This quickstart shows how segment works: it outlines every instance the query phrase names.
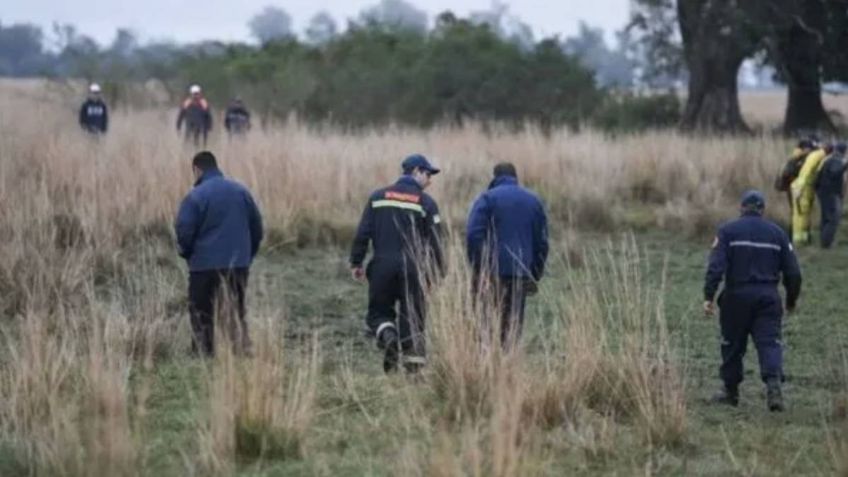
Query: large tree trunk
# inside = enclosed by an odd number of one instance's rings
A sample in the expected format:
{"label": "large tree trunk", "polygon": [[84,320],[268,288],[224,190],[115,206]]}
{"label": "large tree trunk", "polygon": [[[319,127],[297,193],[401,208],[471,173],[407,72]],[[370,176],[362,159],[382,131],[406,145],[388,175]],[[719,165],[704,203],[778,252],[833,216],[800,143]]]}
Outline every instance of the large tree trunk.
{"label": "large tree trunk", "polygon": [[835,128],[824,107],[821,95],[821,78],[823,29],[826,19],[823,5],[819,2],[803,2],[803,16],[792,16],[789,28],[779,35],[777,44],[778,56],[789,92],[783,130],[785,134],[792,134],[823,130],[834,132]]}
{"label": "large tree trunk", "polygon": [[737,78],[742,62],[752,51],[753,45],[745,35],[744,30],[738,21],[737,3],[732,0],[715,0],[707,2],[700,0],[678,0],[678,16],[684,47],[684,52],[690,76],[686,106],[679,127],[686,132],[694,130],[715,133],[738,133],[750,132],[742,117],[738,99]]}

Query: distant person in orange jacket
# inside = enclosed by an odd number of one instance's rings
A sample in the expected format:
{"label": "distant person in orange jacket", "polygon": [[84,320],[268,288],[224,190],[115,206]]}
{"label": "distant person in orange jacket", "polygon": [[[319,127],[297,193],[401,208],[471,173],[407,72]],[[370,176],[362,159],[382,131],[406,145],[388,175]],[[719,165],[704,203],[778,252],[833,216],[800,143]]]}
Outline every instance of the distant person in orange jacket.
{"label": "distant person in orange jacket", "polygon": [[177,120],[177,130],[180,131],[185,122],[185,137],[187,141],[192,141],[195,146],[199,146],[202,138],[202,143],[205,147],[207,141],[208,133],[212,126],[212,117],[209,105],[206,99],[202,96],[202,91],[199,85],[192,85],[189,91],[190,95],[182,104]]}

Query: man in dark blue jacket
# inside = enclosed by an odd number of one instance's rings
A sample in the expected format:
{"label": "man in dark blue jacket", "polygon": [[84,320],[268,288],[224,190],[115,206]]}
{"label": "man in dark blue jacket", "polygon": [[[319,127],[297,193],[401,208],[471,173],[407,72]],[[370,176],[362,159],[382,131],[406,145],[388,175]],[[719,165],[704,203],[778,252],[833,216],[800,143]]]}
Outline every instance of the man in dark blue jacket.
{"label": "man in dark blue jacket", "polygon": [[500,338],[503,345],[508,348],[517,341],[523,324],[526,295],[536,293],[538,281],[542,278],[548,253],[547,219],[542,202],[536,195],[519,185],[515,166],[509,162],[495,165],[493,179],[488,190],[479,197],[473,205],[467,223],[467,253],[474,272],[474,289],[477,296],[490,294],[500,309]]}
{"label": "man in dark blue jacket", "polygon": [[790,312],[794,311],[801,288],[801,273],[797,259],[788,237],[781,227],[763,218],[765,199],[759,191],[748,191],[743,196],[741,203],[741,217],[720,227],[711,252],[705,278],[704,297],[704,310],[707,317],[714,314],[714,298],[723,279],[726,286],[718,299],[720,310],[721,345],[722,363],[719,372],[725,386],[714,396],[712,401],[737,406],[739,401],[738,386],[743,381],[743,358],[746,352],[748,336],[752,336],[759,357],[761,378],[766,384],[768,409],[781,412],[784,408],[781,386],[783,375],[782,325],[783,305],[777,287],[782,278],[786,291],[786,309]]}
{"label": "man in dark blue jacket", "polygon": [[224,314],[218,322],[226,325],[236,352],[248,352],[250,343],[245,318],[245,294],[249,268],[259,248],[263,235],[263,227],[260,212],[249,191],[242,185],[223,176],[212,153],[204,150],[193,158],[193,172],[196,180],[194,188],[185,198],[180,206],[175,225],[180,256],[187,260],[190,273],[189,284],[190,315],[193,334],[192,351],[209,356],[214,354],[215,309]]}
{"label": "man in dark blue jacket", "polygon": [[[385,352],[383,364],[385,372],[395,371],[402,358],[404,367],[409,371],[417,371],[424,363],[425,281],[442,272],[443,264],[441,245],[441,220],[436,202],[423,191],[430,185],[431,177],[440,172],[423,156],[415,153],[402,162],[403,175],[394,185],[379,189],[371,194],[366,205],[353,242],[350,261],[353,278],[359,281],[367,279],[369,284],[367,326],[377,341],[378,347]],[[373,247],[373,256],[365,270],[363,265],[370,243]]]}
{"label": "man in dark blue jacket", "polygon": [[108,127],[108,109],[101,96],[101,89],[98,84],[94,83],[89,86],[89,95],[86,101],[82,105],[79,112],[79,124],[85,131],[95,135],[106,134]]}

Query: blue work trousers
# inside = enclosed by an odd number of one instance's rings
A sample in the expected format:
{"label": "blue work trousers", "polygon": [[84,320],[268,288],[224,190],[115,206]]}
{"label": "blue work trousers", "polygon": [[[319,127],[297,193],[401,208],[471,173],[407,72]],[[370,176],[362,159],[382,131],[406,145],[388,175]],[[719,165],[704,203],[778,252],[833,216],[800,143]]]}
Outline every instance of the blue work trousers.
{"label": "blue work trousers", "polygon": [[725,290],[719,298],[720,314],[720,323],[722,338],[721,348],[722,362],[720,369],[720,375],[726,386],[733,388],[743,381],[743,359],[746,352],[749,334],[752,338],[758,353],[761,378],[765,382],[771,379],[783,379],[782,319],[783,308],[780,296],[774,285],[751,285]]}

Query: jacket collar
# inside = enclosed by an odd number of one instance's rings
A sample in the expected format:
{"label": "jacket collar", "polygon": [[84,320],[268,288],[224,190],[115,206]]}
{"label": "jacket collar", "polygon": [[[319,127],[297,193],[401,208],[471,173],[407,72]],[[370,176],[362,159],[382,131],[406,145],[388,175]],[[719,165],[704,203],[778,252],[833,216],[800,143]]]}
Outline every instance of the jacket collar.
{"label": "jacket collar", "polygon": [[403,175],[397,180],[396,184],[399,184],[412,186],[421,191],[421,186],[412,176],[408,175]]}
{"label": "jacket collar", "polygon": [[518,181],[517,178],[507,175],[496,176],[489,184],[489,189],[501,186],[508,185],[518,185]]}
{"label": "jacket collar", "polygon": [[194,185],[197,186],[204,182],[212,179],[219,178],[223,177],[223,173],[218,169],[211,169],[204,172],[201,176],[195,183]]}
{"label": "jacket collar", "polygon": [[748,217],[761,218],[763,215],[763,213],[759,211],[748,210],[741,212],[741,217]]}

